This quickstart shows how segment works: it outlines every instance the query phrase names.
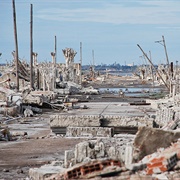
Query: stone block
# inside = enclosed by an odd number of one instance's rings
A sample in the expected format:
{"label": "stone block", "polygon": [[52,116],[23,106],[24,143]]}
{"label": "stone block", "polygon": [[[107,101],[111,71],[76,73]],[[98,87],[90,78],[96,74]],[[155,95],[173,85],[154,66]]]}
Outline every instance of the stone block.
{"label": "stone block", "polygon": [[87,142],[89,141],[86,141],[82,142],[76,145],[75,148],[75,162],[77,163],[84,162],[82,161],[88,157],[92,159],[95,159],[95,153],[94,149],[95,145],[95,142],[91,141]]}
{"label": "stone block", "polygon": [[29,94],[23,98],[23,103],[28,104],[36,104],[42,106],[43,104],[43,98],[39,96],[34,96],[30,94]]}
{"label": "stone block", "polygon": [[115,147],[110,147],[108,151],[108,156],[111,158],[115,159],[116,157],[116,151]]}
{"label": "stone block", "polygon": [[66,136],[69,137],[111,137],[113,136],[112,132],[112,128],[98,127],[67,127],[66,132]]}
{"label": "stone block", "polygon": [[75,157],[74,150],[67,150],[65,151],[64,164],[65,168],[71,167],[71,166],[75,164],[73,162]]}
{"label": "stone block", "polygon": [[100,158],[105,157],[106,153],[105,155],[105,146],[103,142],[98,142],[95,146],[94,150],[95,149],[96,158]]}
{"label": "stone block", "polygon": [[133,148],[130,144],[127,144],[126,148],[125,146],[125,165],[130,165],[132,163],[133,155]]}

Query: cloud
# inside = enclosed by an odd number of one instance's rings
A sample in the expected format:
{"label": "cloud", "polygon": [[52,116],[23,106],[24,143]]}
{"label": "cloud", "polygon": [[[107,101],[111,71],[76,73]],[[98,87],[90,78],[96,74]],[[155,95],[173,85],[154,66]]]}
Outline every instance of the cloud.
{"label": "cloud", "polygon": [[[67,7],[67,4],[65,7],[61,6],[55,8],[51,7],[44,9],[39,10],[35,15],[36,17],[44,20],[74,22],[93,22],[100,23],[123,24],[180,24],[180,19],[178,15],[180,15],[180,11],[179,9],[180,5],[180,1],[172,1],[150,0],[148,1],[134,1],[130,3],[119,1],[115,1],[111,3],[104,1],[97,6],[95,1],[90,3],[90,7],[87,6],[87,2],[83,5],[82,3],[80,8],[77,5],[72,8],[74,6]],[[65,2],[62,4],[66,4]]]}
{"label": "cloud", "polygon": [[166,29],[169,30],[167,29],[173,30],[180,29],[180,26],[161,26],[156,28],[161,29]]}

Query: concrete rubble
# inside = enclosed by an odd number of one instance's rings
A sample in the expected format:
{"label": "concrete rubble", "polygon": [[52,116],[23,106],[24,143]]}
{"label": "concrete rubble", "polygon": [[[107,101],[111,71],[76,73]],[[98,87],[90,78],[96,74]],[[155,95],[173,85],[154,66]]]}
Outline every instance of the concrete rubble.
{"label": "concrete rubble", "polygon": [[67,81],[69,82],[64,82],[62,85],[62,83],[58,86],[62,88],[58,88],[53,91],[55,92],[67,95],[69,94],[73,95],[71,94],[82,94],[93,95],[91,94],[98,95],[99,93],[99,91],[91,86],[89,87],[83,88],[85,87],[80,86],[80,85],[73,82],[71,82]]}
{"label": "concrete rubble", "polygon": [[6,125],[5,127],[0,127],[0,141],[10,141],[12,139],[11,136],[9,129]]}
{"label": "concrete rubble", "polygon": [[[0,123],[7,124],[16,120],[20,118],[36,116],[36,114],[40,114],[43,113],[42,107],[46,107],[61,110],[67,111],[72,108],[77,108],[73,105],[79,100],[70,98],[64,95],[75,94],[99,94],[98,90],[91,87],[83,88],[80,84],[81,65],[78,63],[74,63],[74,57],[76,53],[73,49],[67,48],[63,50],[66,62],[65,64],[54,64],[54,54],[52,54],[52,63],[37,63],[37,53],[33,53],[33,57],[34,85],[31,89],[30,84],[30,68],[28,64],[24,61],[18,60],[19,68],[18,72],[19,78],[19,83],[18,92],[17,89],[15,59],[15,52],[12,53],[14,60],[11,65],[2,66],[1,70],[0,81]],[[2,133],[1,140],[10,140],[10,138],[5,137]],[[78,107],[82,109],[87,109],[87,106]],[[3,126],[0,126],[3,132],[7,130],[3,130]]]}
{"label": "concrete rubble", "polygon": [[[134,160],[137,161],[141,159],[145,156],[152,153],[158,149],[161,148],[166,148],[171,145],[172,142],[176,142],[180,137],[180,131],[169,131],[161,129],[141,127],[137,133],[134,142],[134,146],[135,150],[134,155]],[[149,145],[150,143],[150,147]]]}
{"label": "concrete rubble", "polygon": [[[141,159],[136,162],[133,161],[133,157],[136,152],[134,151],[136,147],[132,145],[137,141],[138,135],[136,137],[127,135],[116,137],[116,139],[110,139],[104,138],[97,140],[91,140],[80,143],[75,146],[74,150],[69,150],[65,152],[65,156],[64,165],[61,165],[61,169],[57,174],[51,173],[50,174],[51,168],[45,172],[49,172],[49,177],[43,179],[82,179],[99,177],[99,179],[105,179],[110,176],[116,179],[135,179],[133,178],[140,179],[160,179],[158,180],[178,178],[180,177],[180,144],[179,135],[173,136],[171,143],[165,141],[162,145],[154,143],[156,147],[152,147],[153,151],[147,155],[141,156]],[[144,128],[145,130],[154,131],[150,136],[154,139],[159,131],[151,128]],[[32,179],[35,179],[34,171],[38,172],[36,167],[35,169],[30,169],[29,174]],[[172,132],[163,131],[162,136],[163,138],[163,133],[167,133],[172,134]],[[149,147],[150,141],[146,145],[146,151]],[[142,130],[140,129],[139,133],[142,133]],[[163,140],[160,138],[159,142]],[[39,172],[41,175],[41,168]]]}
{"label": "concrete rubble", "polygon": [[[83,140],[72,148],[65,151],[63,162],[54,162],[50,164],[44,165],[39,168],[30,168],[29,173],[30,180],[45,179],[60,179],[64,180],[73,179],[108,179],[109,177],[117,179],[180,179],[180,96],[178,83],[179,79],[178,70],[173,80],[168,77],[165,73],[166,67],[160,66],[158,68],[162,75],[161,79],[156,75],[158,83],[163,84],[164,80],[168,79],[167,83],[169,95],[163,99],[157,100],[139,101],[127,103],[107,103],[83,104],[79,107],[74,105],[78,102],[78,98],[71,98],[69,95],[100,95],[99,90],[91,86],[87,87],[82,87],[82,75],[80,63],[74,63],[74,58],[77,53],[71,48],[67,48],[62,50],[65,58],[65,63],[56,63],[55,53],[51,53],[52,58],[52,62],[46,63],[37,63],[37,53],[33,53],[34,82],[34,86],[30,88],[29,76],[30,70],[28,64],[19,61],[20,91],[16,92],[16,79],[14,66],[9,72],[4,73],[0,80],[0,114],[10,119],[3,120],[0,129],[0,141],[11,141],[14,136],[28,136],[27,132],[10,132],[8,126],[3,125],[13,120],[23,117],[28,118],[33,116],[37,113],[42,113],[42,108],[47,106],[57,110],[56,113],[48,115],[50,129],[60,131],[56,133],[55,138],[60,137],[56,134],[61,134],[60,138],[82,138]],[[145,74],[145,67],[140,67],[140,73],[139,77],[144,81],[154,79],[154,75],[149,73]],[[91,67],[89,76],[87,76],[87,81],[95,81],[96,75],[93,68]],[[123,101],[125,97],[124,92],[120,90],[118,97]],[[102,84],[108,79],[108,75],[103,75],[104,78],[99,78]],[[91,97],[87,96],[84,101],[91,99]],[[128,134],[122,131],[128,129]],[[148,105],[149,109],[144,106]],[[136,106],[141,105],[141,108]]]}
{"label": "concrete rubble", "polygon": [[[157,109],[156,114],[142,117],[124,117],[113,115],[96,115],[92,116],[84,115],[75,116],[67,115],[51,115],[50,126],[62,127],[66,127],[66,137],[86,137],[90,138],[78,144],[73,149],[65,151],[64,163],[61,167],[65,169],[56,174],[52,174],[47,179],[95,179],[106,179],[110,178],[121,179],[157,179],[161,180],[168,179],[176,179],[180,178],[180,133],[178,124],[180,120],[179,112],[179,95],[177,95],[173,98],[163,99],[157,102]],[[138,128],[136,135],[116,134],[112,133],[112,126],[137,126]],[[30,177],[34,179],[32,173],[30,173]],[[103,137],[97,137],[100,133]],[[81,117],[85,120],[80,121]],[[154,126],[158,126],[158,128],[153,128]],[[132,125],[130,121],[134,121]]]}
{"label": "concrete rubble", "polygon": [[63,172],[65,169],[59,165],[59,162],[52,162],[51,164],[47,164],[43,166],[39,167],[41,168],[36,168],[30,169],[29,174],[30,174],[30,178],[31,177],[35,180],[42,180],[47,179],[53,175],[54,174],[56,174],[60,172]]}

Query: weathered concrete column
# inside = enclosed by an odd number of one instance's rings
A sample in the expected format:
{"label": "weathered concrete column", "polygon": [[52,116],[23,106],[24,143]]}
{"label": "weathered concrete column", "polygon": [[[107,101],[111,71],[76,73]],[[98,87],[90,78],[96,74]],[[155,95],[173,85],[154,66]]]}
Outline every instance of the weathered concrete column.
{"label": "weathered concrete column", "polygon": [[47,90],[46,89],[45,87],[46,87],[45,83],[46,85],[45,80],[45,74],[43,72],[42,76],[43,86],[43,91]]}
{"label": "weathered concrete column", "polygon": [[37,59],[38,53],[33,52],[33,66],[36,67],[37,63]]}
{"label": "weathered concrete column", "polygon": [[52,52],[51,51],[52,61],[52,73],[53,75],[52,80],[52,84],[51,87],[53,91],[55,87],[56,71],[56,67],[55,69],[56,65],[56,53]]}
{"label": "weathered concrete column", "polygon": [[67,48],[63,50],[62,49],[66,62],[66,71],[63,73],[65,73],[67,78],[66,81],[74,81],[74,58],[77,53],[76,51],[75,51],[71,48]]}

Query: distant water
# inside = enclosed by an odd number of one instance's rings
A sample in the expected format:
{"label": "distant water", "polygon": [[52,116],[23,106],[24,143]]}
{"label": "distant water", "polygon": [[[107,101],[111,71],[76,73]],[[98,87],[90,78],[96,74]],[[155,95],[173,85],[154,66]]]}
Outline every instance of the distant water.
{"label": "distant water", "polygon": [[119,92],[121,90],[126,93],[133,93],[138,92],[136,93],[143,92],[160,92],[161,90],[161,88],[146,88],[138,87],[140,88],[136,87],[131,87],[127,88],[99,88],[100,91],[110,91]]}
{"label": "distant water", "polygon": [[120,93],[119,92],[119,91],[123,91],[126,96],[138,96],[147,95],[151,94],[158,93],[162,92],[162,89],[160,88],[146,88],[130,87],[128,88],[99,88],[100,93],[116,94]]}

